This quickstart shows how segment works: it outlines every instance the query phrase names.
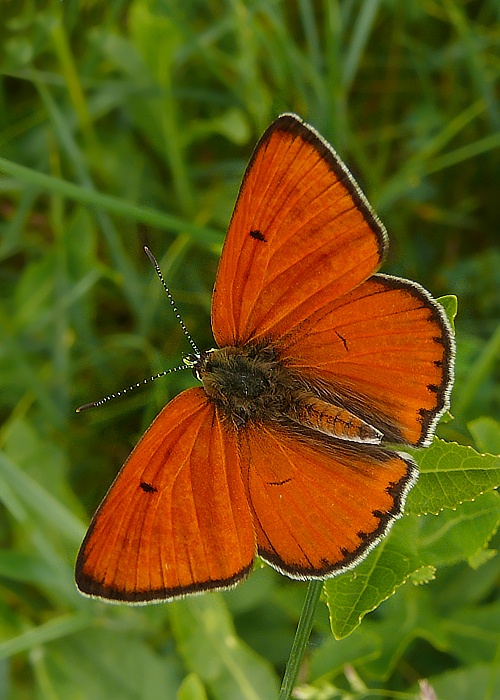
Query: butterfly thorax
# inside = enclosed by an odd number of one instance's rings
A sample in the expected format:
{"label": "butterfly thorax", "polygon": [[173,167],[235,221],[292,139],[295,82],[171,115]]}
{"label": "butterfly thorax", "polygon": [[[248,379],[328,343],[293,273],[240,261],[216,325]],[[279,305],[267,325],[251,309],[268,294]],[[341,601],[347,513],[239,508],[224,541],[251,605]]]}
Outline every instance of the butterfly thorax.
{"label": "butterfly thorax", "polygon": [[238,347],[230,346],[220,349],[214,349],[203,352],[193,364],[194,375],[201,381],[208,396],[220,410],[225,419],[237,428],[244,427],[248,422],[285,424],[291,427],[298,424],[306,428],[342,439],[358,442],[380,443],[382,436],[380,432],[344,407],[336,405],[334,399],[330,403],[315,392],[314,387],[291,369],[282,363],[276,350],[269,344],[257,344]]}
{"label": "butterfly thorax", "polygon": [[205,390],[210,399],[221,409],[223,415],[236,426],[243,426],[249,421],[257,421],[276,420],[286,409],[286,404],[293,390],[293,384],[287,376],[275,350],[269,345],[249,345],[242,347],[227,347],[203,352],[194,368],[195,376],[202,381]]}

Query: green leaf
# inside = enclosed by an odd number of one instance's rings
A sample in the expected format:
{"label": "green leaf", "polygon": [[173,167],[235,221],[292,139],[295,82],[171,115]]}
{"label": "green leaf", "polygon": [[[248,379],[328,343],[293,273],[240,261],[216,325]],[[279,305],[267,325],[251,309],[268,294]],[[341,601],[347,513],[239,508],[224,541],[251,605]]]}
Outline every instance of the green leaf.
{"label": "green leaf", "polygon": [[204,687],[201,681],[197,675],[191,672],[183,681],[177,693],[177,700],[207,700],[207,695]]}
{"label": "green leaf", "polygon": [[480,496],[473,502],[465,502],[452,511],[445,511],[437,517],[431,515],[421,519],[421,526],[416,544],[422,563],[431,564],[437,567],[450,565],[476,556],[478,552],[485,548],[500,524],[500,497],[498,493],[492,492]]}
{"label": "green leaf", "polygon": [[312,650],[310,661],[310,677],[316,680],[322,677],[333,676],[344,668],[345,664],[358,665],[379,657],[381,652],[381,645],[379,636],[363,625],[355,634],[340,641],[331,637],[318,647]]}
{"label": "green leaf", "polygon": [[450,643],[449,652],[466,664],[471,664],[495,658],[498,646],[498,638],[500,627],[500,600],[493,603],[476,606],[468,606],[456,611],[452,620],[448,620],[447,624]]}
{"label": "green leaf", "polygon": [[200,226],[190,221],[165,212],[156,211],[150,208],[137,206],[126,201],[122,198],[104,194],[46,174],[18,164],[0,157],[0,173],[6,173],[26,184],[32,184],[45,191],[85,204],[146,224],[159,226],[172,231],[189,233],[201,244],[208,248],[214,245],[219,247],[223,237],[220,232],[208,227]]}
{"label": "green leaf", "polygon": [[467,560],[485,548],[500,524],[499,496],[495,493],[487,493],[472,502],[463,504],[438,516],[420,517],[409,515],[396,522],[389,536],[378,545],[355,569],[325,583],[325,587],[332,631],[336,639],[341,639],[354,631],[366,614],[376,608],[410,578],[415,583],[420,583],[433,579],[434,569]]}
{"label": "green leaf", "polygon": [[214,593],[204,596],[173,602],[169,608],[171,622],[180,653],[187,668],[196,674],[209,689],[214,700],[262,700],[276,698],[278,690],[278,683],[269,663],[260,657],[236,636],[233,625],[225,604],[220,595]]}
{"label": "green leaf", "polygon": [[492,454],[500,455],[500,422],[488,416],[483,416],[470,422],[467,426],[479,448]]}
{"label": "green leaf", "polygon": [[484,492],[497,488],[500,483],[500,457],[486,454],[482,456],[471,447],[446,442],[435,438],[433,444],[423,452],[410,451],[419,462],[420,474],[418,482],[409,495],[406,506],[406,512],[418,514],[437,513],[445,508],[454,508],[461,503],[472,500]]}
{"label": "green leaf", "polygon": [[453,700],[470,700],[473,698],[489,700],[500,697],[500,674],[497,666],[486,664],[478,664],[474,666],[457,669],[429,679],[429,681],[438,698],[453,698]]}
{"label": "green leaf", "polygon": [[175,698],[182,678],[182,669],[175,658],[156,649],[145,634],[129,624],[125,634],[122,625],[132,618],[138,623],[140,619],[133,610],[115,610],[109,618],[115,618],[113,626],[117,626],[117,620],[121,620],[116,630],[100,624],[45,646],[43,656],[46,674],[53,686],[53,698],[91,698],[95,700],[109,700],[115,697],[124,700],[156,700],[160,697]]}
{"label": "green leaf", "polygon": [[341,639],[353,632],[367,613],[375,609],[384,600],[391,596],[399,586],[403,584],[409,576],[422,566],[415,546],[418,523],[417,518],[404,518],[395,524],[390,535],[377,546],[353,571],[347,572],[336,578],[326,581],[325,587],[332,631],[336,639]]}
{"label": "green leaf", "polygon": [[454,323],[458,310],[458,298],[454,295],[448,295],[437,298],[437,300],[443,307],[447,317],[454,330]]}
{"label": "green leaf", "polygon": [[37,585],[48,586],[53,582],[54,570],[47,565],[42,559],[29,554],[12,550],[0,549],[0,576],[13,581],[20,581]]}
{"label": "green leaf", "polygon": [[39,527],[49,527],[60,532],[65,540],[71,545],[78,543],[82,538],[84,533],[84,528],[81,522],[59,501],[29,476],[4,453],[0,452],[0,499],[15,518],[25,522],[29,516],[30,522],[35,516]]}
{"label": "green leaf", "polygon": [[364,665],[365,676],[385,680],[397,666],[405,652],[415,639],[424,639],[436,649],[445,652],[449,647],[449,636],[447,628],[434,604],[434,592],[428,587],[405,587],[400,595],[393,597],[382,606],[379,614],[381,619],[376,621],[368,620],[364,623],[370,632],[377,634],[381,642],[380,653],[377,658],[367,660]]}
{"label": "green leaf", "polygon": [[6,640],[0,643],[0,659],[10,657],[24,650],[28,650],[46,643],[72,634],[87,627],[91,619],[88,614],[80,613],[74,614],[62,615],[36,627],[23,632],[17,636]]}

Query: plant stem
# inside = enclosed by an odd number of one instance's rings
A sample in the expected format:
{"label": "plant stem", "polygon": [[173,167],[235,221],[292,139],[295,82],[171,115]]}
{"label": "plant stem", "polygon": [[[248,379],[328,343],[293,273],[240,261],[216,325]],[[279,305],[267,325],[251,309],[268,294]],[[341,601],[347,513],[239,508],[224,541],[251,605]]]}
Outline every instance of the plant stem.
{"label": "plant stem", "polygon": [[297,628],[294,640],[284,674],[279,696],[279,700],[289,700],[298,675],[299,670],[310,635],[314,618],[315,609],[321,593],[323,585],[323,580],[312,580],[309,584]]}

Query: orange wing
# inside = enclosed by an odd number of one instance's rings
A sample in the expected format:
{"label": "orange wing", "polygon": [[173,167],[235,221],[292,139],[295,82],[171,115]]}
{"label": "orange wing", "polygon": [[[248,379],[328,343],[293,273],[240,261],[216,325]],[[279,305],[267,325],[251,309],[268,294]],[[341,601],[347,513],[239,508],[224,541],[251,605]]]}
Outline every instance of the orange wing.
{"label": "orange wing", "polygon": [[244,578],[250,570],[255,553],[255,534],[241,476],[235,434],[225,430],[213,405],[208,402],[204,390],[198,388],[185,391],[163,409],[140,441],[123,467],[93,519],[79,553],[76,569],[76,579],[79,589],[88,595],[135,603],[168,599],[189,593],[229,587]]}
{"label": "orange wing", "polygon": [[242,462],[250,465],[245,482],[256,529],[259,555],[274,567],[293,578],[325,578],[352,567],[380,540],[403,510],[406,495],[416,479],[416,467],[408,456],[366,445],[360,448],[323,436],[317,444],[311,435],[305,440],[283,429],[248,426],[241,436]]}
{"label": "orange wing", "polygon": [[276,343],[283,362],[297,371],[321,393],[334,402],[338,402],[381,431],[387,441],[423,446],[429,442],[439,418],[448,407],[452,382],[454,349],[452,331],[441,307],[421,286],[407,280],[377,274],[340,299],[314,304],[314,309],[307,321]]}
{"label": "orange wing", "polygon": [[258,143],[245,174],[223,249],[212,302],[212,323],[214,335],[219,346],[244,344],[266,338],[279,338],[308,318],[318,298],[336,299],[353,289],[379,268],[387,247],[385,230],[345,166],[328,144],[311,128],[294,115],[285,114],[278,118],[267,130]]}
{"label": "orange wing", "polygon": [[386,232],[346,168],[330,146],[313,130],[293,115],[282,115],[268,129],[259,142],[245,174],[221,258],[213,297],[212,320],[214,335],[220,347],[264,340],[271,342],[287,365],[299,371],[320,393],[336,405],[340,404],[383,432],[386,441],[423,446],[429,442],[439,418],[447,408],[452,381],[454,349],[451,329],[441,308],[423,288],[410,281],[379,275],[369,278],[381,264],[387,245]]}

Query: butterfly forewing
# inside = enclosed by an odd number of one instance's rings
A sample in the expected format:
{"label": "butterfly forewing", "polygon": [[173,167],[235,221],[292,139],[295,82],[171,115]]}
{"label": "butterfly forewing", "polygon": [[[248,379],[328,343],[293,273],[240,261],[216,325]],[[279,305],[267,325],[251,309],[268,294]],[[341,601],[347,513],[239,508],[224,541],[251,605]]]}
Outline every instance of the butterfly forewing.
{"label": "butterfly forewing", "polygon": [[245,577],[250,569],[255,554],[255,535],[242,481],[234,432],[225,430],[213,405],[209,403],[203,389],[191,389],[180,395],[165,407],[145,434],[120,472],[93,520],[78,557],[76,577],[79,588],[85,593],[113,600],[140,602],[170,598],[187,593],[228,587]]}
{"label": "butterfly forewing", "polygon": [[238,344],[283,336],[308,318],[322,298],[336,299],[362,282],[380,266],[387,244],[385,231],[340,160],[322,138],[293,115],[283,115],[271,125],[258,144],[245,174],[224,246],[217,276],[212,305],[212,326],[219,346]]}

